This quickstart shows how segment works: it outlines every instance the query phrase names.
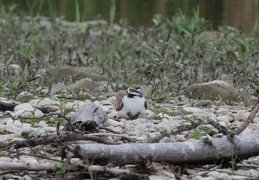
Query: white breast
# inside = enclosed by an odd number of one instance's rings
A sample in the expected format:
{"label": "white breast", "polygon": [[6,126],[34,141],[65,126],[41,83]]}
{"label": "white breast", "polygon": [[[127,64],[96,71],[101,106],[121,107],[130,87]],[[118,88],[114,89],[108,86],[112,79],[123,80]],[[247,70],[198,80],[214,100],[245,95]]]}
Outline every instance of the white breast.
{"label": "white breast", "polygon": [[140,114],[144,114],[146,113],[145,104],[145,98],[143,97],[134,96],[133,98],[129,98],[126,96],[124,96],[122,100],[123,104],[123,108],[119,111],[119,115],[121,116],[125,116],[129,111],[133,117],[134,116],[138,113],[140,112]]}

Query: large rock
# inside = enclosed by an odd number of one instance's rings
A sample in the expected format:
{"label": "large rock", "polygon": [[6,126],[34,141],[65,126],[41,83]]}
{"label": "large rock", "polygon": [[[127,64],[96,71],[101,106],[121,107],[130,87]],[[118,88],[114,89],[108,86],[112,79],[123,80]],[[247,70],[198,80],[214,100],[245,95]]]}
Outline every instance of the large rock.
{"label": "large rock", "polygon": [[189,98],[200,99],[207,99],[214,100],[220,98],[227,100],[235,100],[238,96],[238,92],[233,86],[229,84],[224,81],[219,80],[215,80],[210,82],[197,84],[190,85],[186,90],[186,94]]}
{"label": "large rock", "polygon": [[83,78],[85,79],[80,79],[80,80],[75,82],[75,83],[69,85],[70,88],[75,89],[80,89],[78,88],[83,89],[89,89],[87,90],[91,89],[95,89],[93,88],[97,87],[97,85],[92,79],[88,78]]}
{"label": "large rock", "polygon": [[77,129],[78,130],[82,131],[97,132],[98,130],[98,126],[107,121],[108,117],[105,111],[100,107],[94,104],[90,104],[76,111],[72,116],[70,120],[70,123],[68,122],[65,123],[64,128],[65,131],[73,131]]}
{"label": "large rock", "polygon": [[58,68],[55,73],[55,74],[54,82],[59,82],[63,79],[61,78],[68,78],[69,76],[73,77],[71,76],[75,77],[75,80],[80,80],[85,78],[89,78],[95,81],[101,81],[106,80],[106,78],[98,73],[95,69],[86,67],[82,67],[68,66],[65,66]]}

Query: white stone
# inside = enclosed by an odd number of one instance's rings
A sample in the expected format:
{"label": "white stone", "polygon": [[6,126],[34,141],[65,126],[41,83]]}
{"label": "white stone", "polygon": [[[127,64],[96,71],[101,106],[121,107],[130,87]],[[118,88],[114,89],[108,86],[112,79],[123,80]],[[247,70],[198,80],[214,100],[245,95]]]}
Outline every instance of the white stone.
{"label": "white stone", "polygon": [[219,124],[226,128],[228,128],[228,126],[225,122],[221,121],[222,122],[218,122]]}
{"label": "white stone", "polygon": [[27,102],[35,98],[36,97],[32,94],[28,92],[21,92],[16,98],[17,101],[22,103]]}
{"label": "white stone", "polygon": [[248,171],[250,176],[253,177],[258,177],[259,175],[259,174],[258,170],[253,169],[249,169]]}
{"label": "white stone", "polygon": [[136,127],[136,131],[137,129],[141,135],[144,131],[145,132],[155,131],[154,128],[154,124],[150,123],[142,123],[144,124],[140,124]]}
{"label": "white stone", "polygon": [[27,133],[25,134],[29,133],[32,133],[34,129],[33,127],[25,126],[23,126],[21,130],[21,133]]}
{"label": "white stone", "polygon": [[24,103],[20,104],[16,106],[15,105],[14,112],[15,112],[25,109],[29,108],[33,108],[32,105],[31,105],[28,103]]}
{"label": "white stone", "polygon": [[253,121],[254,123],[258,123],[259,125],[259,117],[255,117]]}
{"label": "white stone", "polygon": [[232,175],[231,178],[232,176],[232,180],[248,180],[247,177],[248,176],[236,175]]}
{"label": "white stone", "polygon": [[27,118],[34,118],[32,117],[36,118],[39,118],[45,115],[38,109],[34,108],[25,108],[27,109],[23,109],[16,112],[16,115],[20,116],[18,117]]}
{"label": "white stone", "polygon": [[90,103],[86,102],[77,100],[72,102],[68,102],[64,105],[64,109],[79,109],[89,104]]}
{"label": "white stone", "polygon": [[192,175],[197,174],[197,171],[193,169],[187,168],[185,170],[188,175]]}
{"label": "white stone", "polygon": [[220,180],[232,180],[232,178],[229,174],[225,173],[220,173],[217,179]]}
{"label": "white stone", "polygon": [[21,125],[31,127],[32,125],[28,123],[24,123]]}
{"label": "white stone", "polygon": [[42,130],[49,132],[56,132],[56,127],[52,127],[46,126],[48,127],[43,127]]}
{"label": "white stone", "polygon": [[27,126],[23,126],[21,130],[22,135],[23,133],[32,135],[33,137],[37,137],[37,136],[45,134],[45,131],[41,129],[31,127]]}
{"label": "white stone", "polygon": [[10,77],[14,78],[18,78],[19,77],[21,72],[22,72],[21,67],[17,64],[10,64],[8,67],[8,73]]}
{"label": "white stone", "polygon": [[148,176],[149,180],[175,180],[175,178],[162,176],[163,175],[158,176],[160,175],[150,175]]}
{"label": "white stone", "polygon": [[169,119],[169,115],[164,113],[158,113],[156,116],[156,117]]}
{"label": "white stone", "polygon": [[[8,120],[8,121],[5,126],[7,131],[11,133],[18,134],[20,133],[21,128],[22,124],[20,120],[14,120],[16,121],[12,120]],[[2,136],[1,137],[2,139]]]}
{"label": "white stone", "polygon": [[26,175],[22,178],[24,178],[24,180],[32,180],[32,178],[28,175]]}
{"label": "white stone", "polygon": [[4,124],[0,124],[0,134],[4,134],[2,133],[6,130],[6,126]]}
{"label": "white stone", "polygon": [[40,122],[35,124],[36,127],[43,127],[41,128],[46,127],[49,125],[44,121],[40,121]]}
{"label": "white stone", "polygon": [[114,127],[118,126],[122,126],[122,123],[118,121],[116,121],[112,119],[108,119],[104,124],[106,126],[113,126]]}
{"label": "white stone", "polygon": [[130,125],[126,125],[124,129],[126,131],[130,131],[135,130],[136,126],[132,124],[133,125],[128,124]]}
{"label": "white stone", "polygon": [[223,116],[219,116],[216,118],[218,122],[222,122],[226,123],[227,126],[230,126],[232,124],[230,122],[232,118],[226,115],[221,115]]}
{"label": "white stone", "polygon": [[116,118],[118,115],[119,114],[115,111],[113,111],[107,114],[109,119]]}
{"label": "white stone", "polygon": [[237,121],[245,121],[249,115],[250,113],[244,110],[239,110],[234,116],[234,120]]}
{"label": "white stone", "polygon": [[180,141],[181,142],[186,140],[185,135],[181,135],[177,134],[175,137],[176,142],[177,141]]}
{"label": "white stone", "polygon": [[20,120],[16,120],[13,122],[14,126],[18,127],[22,127],[23,124],[22,123]]}
{"label": "white stone", "polygon": [[212,171],[208,173],[207,176],[212,176],[210,177],[218,178],[219,174],[220,173],[216,171]]}
{"label": "white stone", "polygon": [[[45,134],[45,131],[42,129],[40,129],[34,128],[32,134],[33,137],[37,137]],[[60,129],[61,129],[61,128],[60,127]]]}
{"label": "white stone", "polygon": [[50,98],[42,98],[40,99],[34,99],[28,102],[30,104],[35,107],[39,107],[46,106],[51,107],[58,108],[58,106],[60,103],[60,102]]}
{"label": "white stone", "polygon": [[115,131],[115,132],[122,133],[123,133],[123,128],[119,126],[115,127],[107,127],[109,128]]}
{"label": "white stone", "polygon": [[191,179],[194,180],[217,180],[215,178],[211,177],[204,177],[197,175],[199,176],[195,176],[195,177]]}
{"label": "white stone", "polygon": [[182,111],[184,114],[199,113],[205,113],[205,111],[201,109],[194,107],[184,107],[182,110]]}
{"label": "white stone", "polygon": [[109,99],[105,100],[102,100],[101,103],[103,106],[112,105],[113,105],[113,102]]}
{"label": "white stone", "polygon": [[111,112],[110,111],[110,108],[106,106],[101,106],[103,110],[107,113]]}
{"label": "white stone", "polygon": [[171,129],[166,125],[162,125],[158,124],[160,125],[155,126],[155,130],[159,132],[170,132]]}

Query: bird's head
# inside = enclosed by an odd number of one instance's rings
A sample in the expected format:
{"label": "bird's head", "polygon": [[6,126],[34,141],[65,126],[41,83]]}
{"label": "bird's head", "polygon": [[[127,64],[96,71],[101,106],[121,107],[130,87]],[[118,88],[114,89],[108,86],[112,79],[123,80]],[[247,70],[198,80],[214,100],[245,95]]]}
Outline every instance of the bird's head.
{"label": "bird's head", "polygon": [[134,96],[134,95],[137,96],[142,96],[143,90],[142,92],[142,88],[138,85],[134,85],[136,84],[132,85],[127,89],[127,93]]}

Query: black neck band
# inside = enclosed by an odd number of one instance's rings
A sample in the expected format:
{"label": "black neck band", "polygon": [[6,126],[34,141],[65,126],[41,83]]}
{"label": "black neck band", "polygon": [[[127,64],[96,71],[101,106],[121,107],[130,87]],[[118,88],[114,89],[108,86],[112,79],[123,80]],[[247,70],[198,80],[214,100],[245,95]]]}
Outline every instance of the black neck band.
{"label": "black neck band", "polygon": [[135,98],[133,97],[137,96],[141,98],[142,98],[142,95],[138,95],[127,93],[127,97],[130,98]]}

